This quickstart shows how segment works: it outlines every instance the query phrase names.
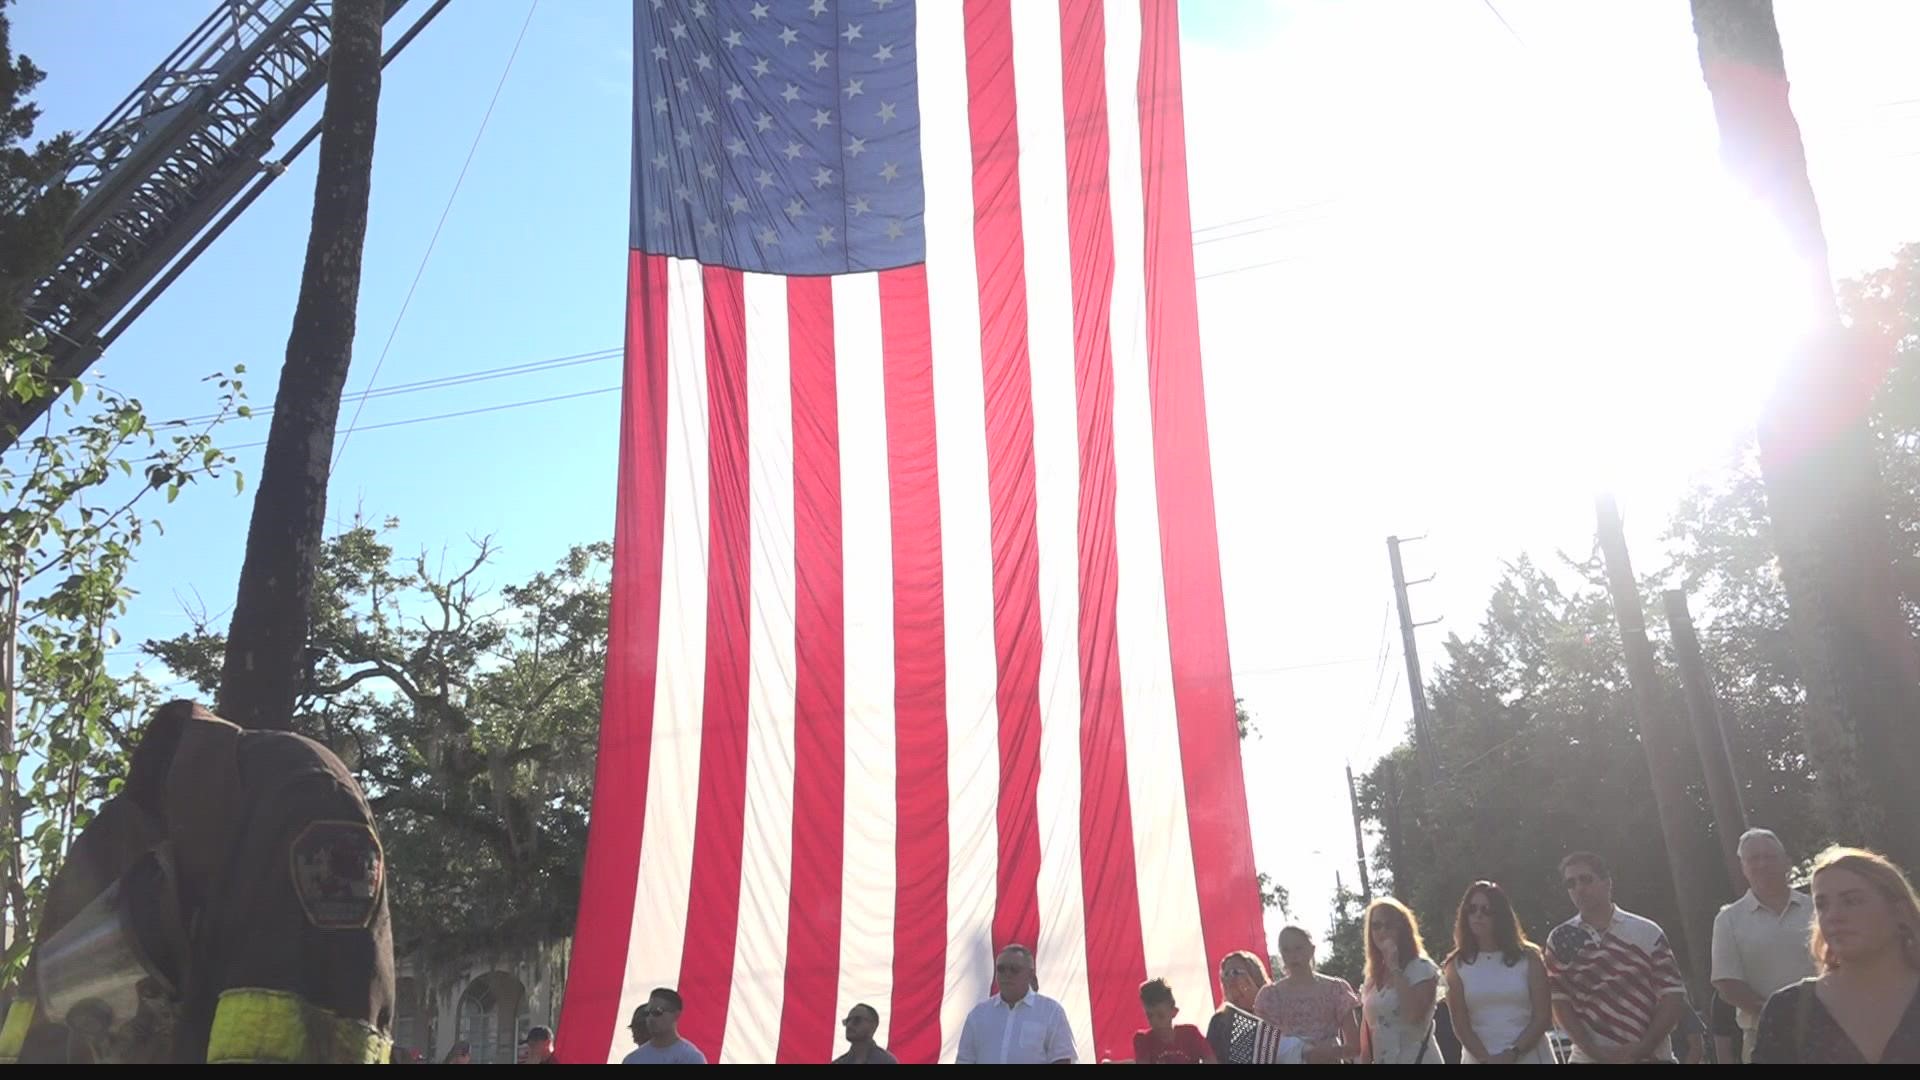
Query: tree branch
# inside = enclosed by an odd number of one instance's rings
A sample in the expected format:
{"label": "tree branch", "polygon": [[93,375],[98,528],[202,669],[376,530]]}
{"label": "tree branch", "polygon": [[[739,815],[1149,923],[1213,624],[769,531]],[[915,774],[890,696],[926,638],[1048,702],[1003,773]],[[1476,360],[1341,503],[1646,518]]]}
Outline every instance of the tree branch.
{"label": "tree branch", "polygon": [[386,668],[376,662],[376,666],[363,669],[335,682],[323,685],[318,685],[311,688],[311,693],[318,697],[330,697],[341,693],[369,679],[389,676]]}
{"label": "tree branch", "polygon": [[510,845],[510,840],[506,829],[487,817],[450,808],[412,791],[391,791],[369,798],[369,804],[376,814],[394,810],[402,810],[440,821],[496,845]]}

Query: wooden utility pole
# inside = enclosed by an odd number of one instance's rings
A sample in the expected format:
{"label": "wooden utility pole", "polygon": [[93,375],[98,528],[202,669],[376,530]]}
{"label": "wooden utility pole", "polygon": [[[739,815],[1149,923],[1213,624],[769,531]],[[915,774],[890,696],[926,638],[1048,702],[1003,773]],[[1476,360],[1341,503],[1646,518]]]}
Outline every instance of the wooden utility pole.
{"label": "wooden utility pole", "polygon": [[1694,969],[1694,986],[1706,983],[1713,917],[1730,885],[1714,888],[1690,857],[1699,824],[1687,796],[1683,762],[1687,749],[1665,700],[1617,505],[1611,495],[1597,499],[1598,535],[1628,671],[1631,698],[1640,742],[1648,762],[1657,814],[1686,939],[1688,965]]}
{"label": "wooden utility pole", "polygon": [[1842,330],[1832,286],[1827,245],[1790,96],[1781,44],[1770,0],[1691,0],[1702,70],[1714,106],[1724,164],[1771,211],[1799,259],[1812,328],[1793,348],[1759,421],[1758,438],[1772,531],[1788,605],[1788,621],[1805,691],[1803,728],[1825,825],[1846,842],[1876,847],[1903,865],[1920,867],[1920,650],[1901,612],[1886,494],[1867,421],[1872,397],[1892,359],[1890,343],[1865,341]]}
{"label": "wooden utility pole", "polygon": [[1362,821],[1351,764],[1347,763],[1345,772],[1355,839],[1357,864],[1362,891],[1363,900],[1369,904],[1372,900],[1370,878],[1363,838]]}
{"label": "wooden utility pole", "polygon": [[313,214],[298,299],[263,462],[225,653],[218,702],[221,715],[248,728],[288,728],[303,671],[316,556],[321,545],[332,453],[342,392],[351,361],[369,198],[381,76],[381,37],[385,0],[334,0],[328,90],[324,108]]}
{"label": "wooden utility pole", "polygon": [[1408,587],[1433,580],[1431,576],[1411,582],[1406,579],[1401,554],[1401,545],[1423,539],[1415,536],[1404,541],[1399,536],[1389,536],[1386,540],[1403,643],[1402,651],[1407,670],[1407,681],[1413,705],[1413,727],[1416,758],[1422,784],[1432,784],[1437,778],[1438,772],[1433,755],[1428,707],[1424,692],[1422,669],[1419,661],[1415,631],[1420,626],[1430,625],[1437,620],[1417,623],[1412,618]]}
{"label": "wooden utility pole", "polygon": [[1695,742],[1701,760],[1705,782],[1731,887],[1737,890],[1743,877],[1737,850],[1739,838],[1748,825],[1713,688],[1684,591],[1667,589],[1662,595]]}
{"label": "wooden utility pole", "polygon": [[1402,811],[1402,790],[1397,768],[1393,759],[1389,757],[1382,760],[1386,788],[1384,806],[1388,853],[1388,867],[1392,876],[1391,893],[1404,896],[1410,893],[1411,884],[1407,875],[1407,862],[1403,853],[1409,839],[1405,833]]}

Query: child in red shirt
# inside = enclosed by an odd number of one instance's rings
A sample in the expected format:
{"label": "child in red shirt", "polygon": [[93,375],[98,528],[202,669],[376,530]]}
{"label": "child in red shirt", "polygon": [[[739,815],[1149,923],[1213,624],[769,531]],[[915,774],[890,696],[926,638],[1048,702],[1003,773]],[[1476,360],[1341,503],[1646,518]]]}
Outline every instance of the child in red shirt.
{"label": "child in red shirt", "polygon": [[1218,1063],[1213,1049],[1196,1026],[1188,1024],[1174,1025],[1178,1010],[1171,989],[1164,979],[1157,978],[1141,984],[1140,995],[1149,1027],[1134,1034],[1135,1064],[1173,1064]]}

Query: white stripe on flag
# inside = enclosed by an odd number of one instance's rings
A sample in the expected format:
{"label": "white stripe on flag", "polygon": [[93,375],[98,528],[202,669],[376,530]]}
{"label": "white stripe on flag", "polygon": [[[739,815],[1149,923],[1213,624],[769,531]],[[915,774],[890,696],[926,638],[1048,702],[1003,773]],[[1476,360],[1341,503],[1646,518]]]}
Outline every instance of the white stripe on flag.
{"label": "white stripe on flag", "polygon": [[[678,982],[684,944],[695,838],[705,676],[709,536],[708,395],[704,333],[704,298],[700,265],[690,261],[668,260],[667,420],[660,629],[648,790],[619,1020],[623,1024],[653,988]],[[616,1038],[609,1048],[609,1062],[618,1062],[625,1052]]]}
{"label": "white stripe on flag", "polygon": [[861,1001],[872,1005],[882,1013],[877,1041],[887,1044],[894,939],[897,821],[893,577],[885,386],[877,274],[867,273],[832,278],[842,482],[845,626],[845,795],[841,949],[836,1018]]}
{"label": "white stripe on flag", "polygon": [[1030,362],[1033,402],[1039,590],[1042,615],[1040,697],[1042,724],[1040,777],[1036,800],[1040,826],[1040,940],[1034,944],[1043,990],[1063,1004],[1082,1060],[1093,1052],[1081,846],[1081,695],[1079,664],[1079,463],[1072,281],[1069,249],[1060,15],[1057,4],[1016,2],[1011,5]]}
{"label": "white stripe on flag", "polygon": [[1137,83],[1141,42],[1141,12],[1138,0],[1108,0],[1105,6],[1106,68],[1110,203],[1114,256],[1111,334],[1114,374],[1115,523],[1119,581],[1117,623],[1138,890],[1146,969],[1170,982],[1178,999],[1205,1002],[1212,996],[1199,904],[1181,761],[1181,741],[1173,691],[1155,470],[1154,435],[1145,305],[1144,224]]}
{"label": "white stripe on flag", "polygon": [[722,1063],[770,1063],[776,1056],[781,1019],[791,884],[795,705],[795,521],[788,290],[784,276],[744,274],[746,381],[750,471],[750,658],[743,861],[732,992],[721,1056]]}
{"label": "white stripe on flag", "polygon": [[948,918],[945,983],[941,1008],[941,1062],[953,1062],[965,1016],[988,993],[998,869],[997,801],[999,757],[992,549],[978,294],[973,235],[970,140],[965,96],[945,89],[966,85],[963,7],[958,4],[931,4],[917,9],[916,51],[921,87],[936,89],[920,100],[921,141],[925,196],[926,269],[939,458],[947,678],[949,831]]}

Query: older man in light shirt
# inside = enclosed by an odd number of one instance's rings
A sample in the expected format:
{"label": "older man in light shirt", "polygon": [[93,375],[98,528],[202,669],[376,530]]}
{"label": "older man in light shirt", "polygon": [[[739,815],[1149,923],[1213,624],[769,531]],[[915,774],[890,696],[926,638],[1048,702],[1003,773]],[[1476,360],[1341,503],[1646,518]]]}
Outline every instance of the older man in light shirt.
{"label": "older man in light shirt", "polygon": [[1743,873],[1751,888],[1744,896],[1721,909],[1714,921],[1712,947],[1712,983],[1722,998],[1735,1007],[1742,1032],[1742,1058],[1750,1062],[1760,1013],[1769,996],[1780,989],[1816,974],[1809,944],[1814,905],[1806,894],[1792,889],[1788,880],[1788,862],[1784,845],[1772,831],[1753,828],[1740,837],[1738,851]]}
{"label": "older man in light shirt", "polygon": [[1016,944],[1003,949],[996,960],[997,995],[973,1008],[964,1022],[957,1054],[958,1064],[1069,1064],[1074,1062],[1074,1045],[1068,1020],[1062,1005],[1035,990],[1034,958],[1030,949]]}

